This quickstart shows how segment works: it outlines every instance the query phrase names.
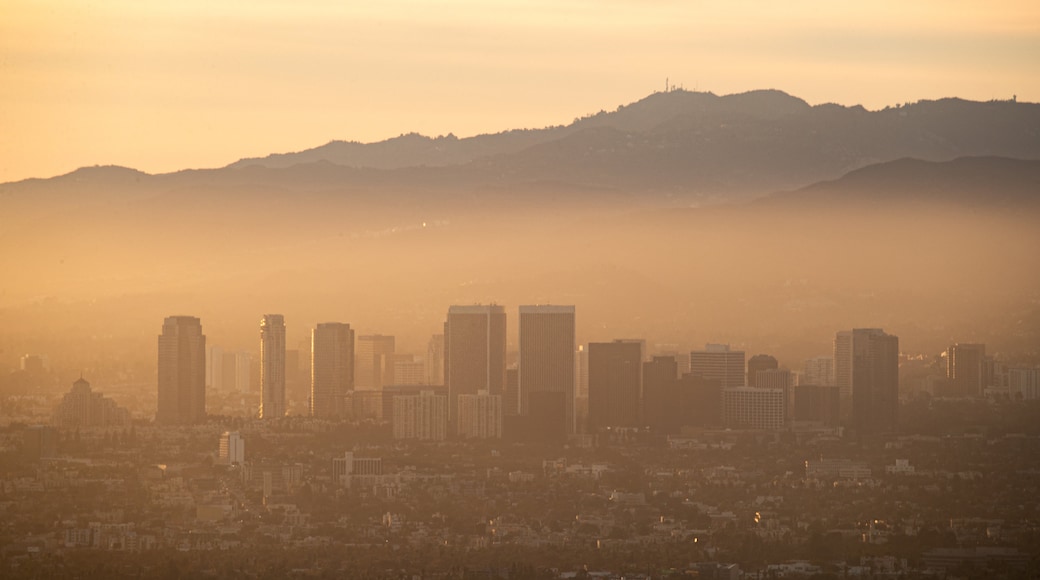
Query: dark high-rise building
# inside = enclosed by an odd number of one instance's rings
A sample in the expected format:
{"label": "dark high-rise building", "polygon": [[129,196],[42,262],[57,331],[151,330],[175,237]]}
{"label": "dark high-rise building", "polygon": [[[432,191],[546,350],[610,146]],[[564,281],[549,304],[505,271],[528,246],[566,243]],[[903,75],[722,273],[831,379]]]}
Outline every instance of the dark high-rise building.
{"label": "dark high-rise building", "polygon": [[350,414],[350,410],[347,406],[348,397],[354,390],[354,333],[349,324],[335,322],[318,324],[312,332],[312,347],[310,411],[312,416],[323,417],[343,417]]}
{"label": "dark high-rise building", "polygon": [[679,382],[677,375],[678,364],[674,356],[655,356],[652,360],[643,363],[643,423],[654,430],[666,433],[677,433],[681,424]]}
{"label": "dark high-rise building", "polygon": [[975,396],[982,395],[987,384],[985,378],[986,365],[985,344],[962,344],[958,343],[950,346],[947,352],[947,377],[953,384],[955,392],[961,396]]}
{"label": "dark high-rise building", "polygon": [[799,385],[794,388],[794,408],[793,417],[794,421],[819,423],[828,427],[836,427],[839,423],[840,401],[839,390],[838,386],[808,385]]}
{"label": "dark high-rise building", "polygon": [[641,423],[643,342],[637,341],[616,340],[608,343],[589,343],[588,348],[589,382],[589,426],[593,431],[611,427],[638,427]]}
{"label": "dark high-rise building", "polygon": [[506,382],[503,394],[503,416],[514,416],[520,414],[519,375],[519,370],[516,366],[506,369]]}
{"label": "dark high-rise building", "polygon": [[[575,333],[575,306],[540,305],[540,306],[519,306],[519,350],[518,373],[521,415],[529,415],[536,424],[549,424],[559,420],[564,422],[561,427],[551,429],[566,434],[574,432],[575,365],[576,344]],[[539,413],[544,413],[545,417],[535,417]],[[536,399],[540,402],[536,405],[532,403]]]}
{"label": "dark high-rise building", "polygon": [[445,361],[444,372],[449,394],[448,402],[450,418],[453,422],[458,412],[458,394],[476,394],[481,391],[486,391],[491,395],[503,395],[506,379],[506,317],[504,307],[496,305],[474,305],[470,306],[450,306],[445,325]]}
{"label": "dark high-rise building", "polygon": [[205,373],[206,345],[199,318],[187,316],[173,316],[165,318],[161,334],[158,338],[158,402],[156,422],[167,424],[187,424],[202,421],[206,416],[205,397]]}
{"label": "dark high-rise building", "polygon": [[721,426],[723,417],[723,390],[722,381],[717,378],[708,379],[701,376],[687,373],[678,381],[680,415],[679,420],[680,427],[685,426],[700,428],[711,428]]}
{"label": "dark high-rise building", "polygon": [[690,352],[690,374],[707,379],[716,379],[720,381],[723,388],[733,388],[745,386],[745,351],[732,351],[728,345],[722,344],[707,344],[704,350]]}
{"label": "dark high-rise building", "polygon": [[261,405],[259,414],[260,418],[265,419],[283,417],[286,413],[286,330],[283,316],[279,314],[263,315],[260,326],[261,352],[260,370],[261,390]]}
{"label": "dark high-rise building", "polygon": [[893,431],[896,426],[899,390],[898,358],[899,354],[898,337],[884,333],[882,329],[853,329],[852,334],[852,403],[853,425],[860,434]]}
{"label": "dark high-rise building", "polygon": [[747,363],[747,386],[753,387],[757,387],[757,371],[774,370],[778,369],[778,361],[772,356],[764,354],[759,354],[750,358]]}

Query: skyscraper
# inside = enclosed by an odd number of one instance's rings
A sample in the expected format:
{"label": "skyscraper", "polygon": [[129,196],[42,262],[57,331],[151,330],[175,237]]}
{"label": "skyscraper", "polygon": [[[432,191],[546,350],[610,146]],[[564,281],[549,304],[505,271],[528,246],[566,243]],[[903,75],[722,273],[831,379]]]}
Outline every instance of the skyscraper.
{"label": "skyscraper", "polygon": [[834,371],[834,361],[833,357],[819,356],[804,361],[803,372],[800,383],[808,385],[817,385],[832,386],[835,384]]}
{"label": "skyscraper", "polygon": [[947,351],[947,378],[953,382],[954,388],[957,394],[963,396],[978,396],[983,394],[985,387],[989,386],[984,379],[986,357],[984,344],[963,344],[959,343],[950,346]]}
{"label": "skyscraper", "polygon": [[261,405],[259,415],[261,419],[277,418],[285,416],[286,333],[283,315],[277,314],[268,314],[263,316],[260,326],[261,350]]}
{"label": "skyscraper", "polygon": [[355,389],[365,391],[377,391],[382,390],[383,386],[393,384],[392,378],[395,348],[395,337],[375,334],[357,337],[356,348],[355,376],[354,383]]}
{"label": "skyscraper", "polygon": [[161,334],[158,338],[158,403],[156,419],[158,423],[173,424],[184,424],[197,422],[205,419],[205,373],[206,345],[199,318],[187,316],[173,316],[165,318]]}
{"label": "skyscraper", "polygon": [[654,356],[651,361],[643,363],[643,423],[653,429],[666,433],[676,433],[681,425],[679,380],[677,376],[677,370],[678,364],[674,356]]}
{"label": "skyscraper", "polygon": [[722,388],[732,388],[745,386],[745,351],[733,351],[728,344],[707,344],[704,350],[690,352],[690,374],[706,379],[717,379],[721,382]]}
{"label": "skyscraper", "polygon": [[445,351],[443,334],[437,334],[432,336],[428,343],[426,360],[427,384],[434,385],[445,385],[444,372],[444,359]]}
{"label": "skyscraper", "polygon": [[840,331],[835,335],[833,353],[833,363],[834,383],[839,389],[840,397],[846,402],[842,405],[846,407],[851,399],[852,385],[853,331]]}
{"label": "skyscraper", "polygon": [[774,370],[778,369],[778,361],[773,356],[764,354],[758,354],[750,358],[747,362],[747,386],[753,387],[757,387],[757,375],[758,371],[770,370]]}
{"label": "skyscraper", "polygon": [[855,428],[860,434],[881,432],[894,430],[896,426],[899,384],[898,365],[898,337],[884,333],[882,329],[853,329],[852,334],[852,410]]}
{"label": "skyscraper", "polygon": [[354,389],[354,333],[349,324],[334,322],[318,324],[312,332],[312,347],[310,411],[312,416],[321,417],[343,417],[349,415],[349,410],[346,405],[348,396]]}
{"label": "skyscraper", "polygon": [[637,427],[641,422],[643,342],[637,341],[616,340],[609,343],[592,343],[588,344],[589,376],[589,426],[593,431],[609,427]]}
{"label": "skyscraper", "polygon": [[445,381],[448,387],[450,419],[454,420],[458,411],[458,394],[476,394],[484,389],[491,395],[503,395],[506,378],[506,317],[504,307],[496,305],[474,305],[470,306],[450,306],[445,325]]}
{"label": "skyscraper", "polygon": [[[575,419],[574,405],[575,393],[575,306],[540,305],[540,306],[519,306],[519,347],[518,376],[521,414],[531,416],[535,424],[546,423],[545,428],[565,434],[574,433]],[[543,417],[534,416],[536,410],[545,412],[547,416]],[[562,426],[554,425],[561,420]]]}

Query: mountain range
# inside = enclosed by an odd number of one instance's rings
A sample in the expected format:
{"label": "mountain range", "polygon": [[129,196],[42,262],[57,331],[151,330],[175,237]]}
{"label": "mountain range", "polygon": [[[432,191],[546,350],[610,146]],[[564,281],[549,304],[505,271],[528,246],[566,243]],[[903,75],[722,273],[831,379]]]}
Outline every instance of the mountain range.
{"label": "mountain range", "polygon": [[[974,102],[953,98],[919,102],[877,111],[831,104],[813,106],[784,92],[768,90],[725,96],[679,90],[655,93],[634,103],[577,119],[569,125],[458,138],[452,135],[431,138],[412,133],[373,144],[337,141],[308,150],[240,160],[225,167],[152,175],[117,171],[78,171],[58,180],[76,183],[111,178],[113,187],[127,186],[127,179],[153,192],[220,187],[287,191],[338,192],[358,198],[400,196],[406,203],[461,195],[462,202],[485,196],[548,193],[554,197],[592,192],[645,200],[665,200],[682,206],[748,199],[830,180],[866,166],[906,158],[937,162],[976,156],[1040,159],[1040,104],[1006,101]],[[0,191],[10,191],[15,184],[3,184]]]}

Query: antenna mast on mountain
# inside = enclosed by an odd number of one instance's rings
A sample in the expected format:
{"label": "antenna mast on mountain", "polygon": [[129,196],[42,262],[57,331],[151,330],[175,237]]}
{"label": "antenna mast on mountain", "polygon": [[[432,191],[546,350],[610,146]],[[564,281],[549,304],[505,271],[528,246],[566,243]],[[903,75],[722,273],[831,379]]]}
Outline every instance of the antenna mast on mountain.
{"label": "antenna mast on mountain", "polygon": [[669,79],[670,78],[666,77],[665,87],[665,91],[663,92],[669,92]]}

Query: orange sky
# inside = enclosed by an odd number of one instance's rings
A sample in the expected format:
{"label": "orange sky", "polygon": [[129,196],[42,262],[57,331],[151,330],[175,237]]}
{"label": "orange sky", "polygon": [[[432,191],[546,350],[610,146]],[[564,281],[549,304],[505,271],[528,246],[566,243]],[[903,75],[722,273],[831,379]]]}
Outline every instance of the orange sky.
{"label": "orange sky", "polygon": [[65,173],[83,165],[118,164],[152,172],[224,165],[240,158],[313,147],[334,139],[375,141],[412,131],[463,136],[506,129],[568,123],[575,117],[634,101],[664,86],[666,78],[687,88],[723,94],[775,87],[815,103],[863,104],[869,108],[948,95],[980,100],[1017,96],[1020,101],[1040,101],[1040,3],[1034,1],[890,0],[855,3],[801,0],[780,2],[669,0],[431,1],[246,0],[110,1],[0,0],[0,182]]}

